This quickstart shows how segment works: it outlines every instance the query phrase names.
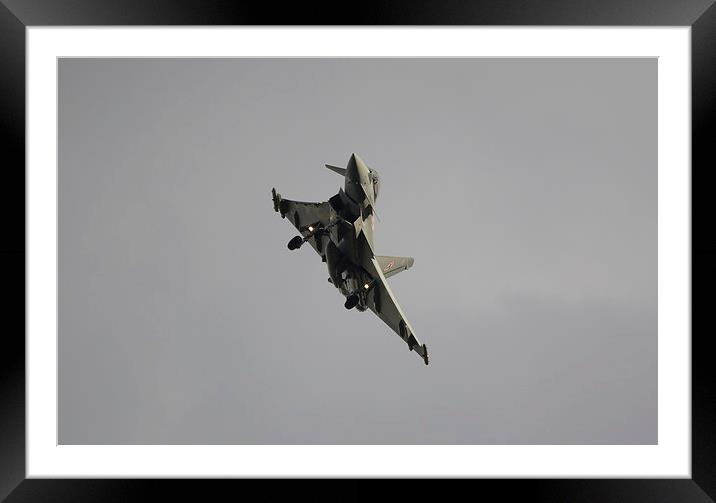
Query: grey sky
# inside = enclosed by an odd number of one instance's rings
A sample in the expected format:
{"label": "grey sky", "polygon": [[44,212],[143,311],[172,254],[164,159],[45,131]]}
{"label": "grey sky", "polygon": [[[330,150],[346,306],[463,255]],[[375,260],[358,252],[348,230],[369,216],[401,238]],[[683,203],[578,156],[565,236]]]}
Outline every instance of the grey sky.
{"label": "grey sky", "polygon": [[[59,65],[59,441],[64,444],[635,444],[657,442],[657,62],[652,59],[387,59],[383,60],[279,59],[61,59]],[[344,165],[353,151],[382,175],[375,240],[379,254],[414,256],[415,267],[389,280],[416,333],[431,351],[428,368],[372,313],[347,312],[320,259],[308,247],[291,253],[285,244],[296,232],[272,210],[271,187],[290,199],[324,201],[338,190],[342,178],[322,167],[324,163]]]}

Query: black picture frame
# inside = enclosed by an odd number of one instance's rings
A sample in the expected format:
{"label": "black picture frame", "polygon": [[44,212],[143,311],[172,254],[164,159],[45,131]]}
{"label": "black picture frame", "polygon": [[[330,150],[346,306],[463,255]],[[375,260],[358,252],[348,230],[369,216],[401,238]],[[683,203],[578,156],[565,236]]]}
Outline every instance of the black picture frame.
{"label": "black picture frame", "polygon": [[396,487],[402,500],[436,493],[444,498],[447,488],[474,495],[497,491],[505,498],[519,497],[540,501],[716,501],[716,379],[707,342],[716,331],[708,310],[715,299],[710,286],[716,283],[716,234],[709,230],[711,205],[706,192],[710,190],[716,160],[712,143],[716,113],[716,7],[713,0],[604,0],[596,3],[583,0],[530,0],[417,2],[410,0],[365,1],[346,9],[347,4],[314,2],[279,5],[270,2],[213,0],[0,0],[0,120],[2,124],[3,182],[3,241],[1,247],[5,299],[0,374],[0,498],[9,501],[131,501],[151,498],[159,490],[164,500],[175,495],[206,498],[209,491],[252,491],[269,485],[273,497],[300,497],[306,490],[312,499],[367,499],[386,491],[385,481],[366,480],[328,481],[211,480],[138,480],[25,479],[25,28],[29,26],[72,25],[496,25],[691,26],[692,45],[692,479],[524,479],[436,481],[411,481]]}

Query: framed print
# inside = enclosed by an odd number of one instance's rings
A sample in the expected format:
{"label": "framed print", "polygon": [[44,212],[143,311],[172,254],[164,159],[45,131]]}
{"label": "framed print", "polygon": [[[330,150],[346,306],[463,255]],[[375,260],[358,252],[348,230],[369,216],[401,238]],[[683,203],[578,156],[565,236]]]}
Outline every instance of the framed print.
{"label": "framed print", "polygon": [[[4,248],[9,279],[24,291],[9,300],[11,359],[4,369],[3,493],[9,500],[142,498],[150,488],[187,492],[187,482],[167,479],[223,479],[220,484],[248,484],[247,478],[345,478],[354,498],[379,491],[373,478],[468,479],[479,487],[511,488],[537,499],[707,501],[713,497],[713,409],[705,311],[713,246],[696,227],[705,223],[713,100],[716,9],[707,2],[659,5],[621,4],[620,10],[586,11],[577,7],[517,9],[472,4],[414,8],[399,3],[365,8],[354,21],[326,11],[313,21],[302,12],[272,13],[251,3],[210,7],[189,2],[143,9],[94,2],[91,6],[7,2],[3,10],[3,95],[9,182],[20,199],[6,202],[11,245]],[[203,492],[218,482],[204,480],[191,488]],[[407,495],[430,490],[415,480]]]}

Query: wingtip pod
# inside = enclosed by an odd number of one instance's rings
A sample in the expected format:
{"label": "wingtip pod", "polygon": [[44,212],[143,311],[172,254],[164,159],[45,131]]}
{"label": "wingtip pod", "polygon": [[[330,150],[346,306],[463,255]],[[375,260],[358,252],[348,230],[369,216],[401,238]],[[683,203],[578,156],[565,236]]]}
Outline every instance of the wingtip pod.
{"label": "wingtip pod", "polygon": [[281,199],[280,194],[278,194],[275,188],[272,188],[272,197],[274,210],[279,213],[279,207],[280,201]]}
{"label": "wingtip pod", "polygon": [[426,344],[424,344],[422,345],[423,353],[423,359],[426,366],[429,364],[429,360],[428,351]]}
{"label": "wingtip pod", "polygon": [[280,193],[276,192],[275,188],[272,188],[272,192],[273,206],[275,211],[280,213],[281,217],[284,218],[286,217],[285,213],[285,209],[286,208],[282,209],[282,203],[283,201]]}

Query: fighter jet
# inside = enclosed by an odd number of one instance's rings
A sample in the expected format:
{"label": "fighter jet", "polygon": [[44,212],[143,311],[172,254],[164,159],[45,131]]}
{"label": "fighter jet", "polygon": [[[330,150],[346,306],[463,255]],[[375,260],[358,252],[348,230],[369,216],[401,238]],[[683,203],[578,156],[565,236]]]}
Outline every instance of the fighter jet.
{"label": "fighter jet", "polygon": [[383,256],[374,253],[374,220],[376,216],[375,204],[380,190],[380,180],[377,171],[369,168],[357,155],[352,154],[345,168],[326,164],[327,168],[344,177],[344,186],[326,202],[303,202],[285,199],[273,187],[272,192],[274,210],[291,222],[300,233],[288,242],[288,249],[297,250],[307,241],[327,265],[330,282],[346,297],[345,308],[363,311],[370,309],[406,343],[410,351],[414,351],[428,364],[428,348],[416,339],[413,329],[398,303],[386,279],[413,266],[413,257]]}

